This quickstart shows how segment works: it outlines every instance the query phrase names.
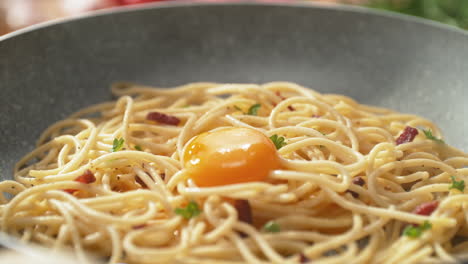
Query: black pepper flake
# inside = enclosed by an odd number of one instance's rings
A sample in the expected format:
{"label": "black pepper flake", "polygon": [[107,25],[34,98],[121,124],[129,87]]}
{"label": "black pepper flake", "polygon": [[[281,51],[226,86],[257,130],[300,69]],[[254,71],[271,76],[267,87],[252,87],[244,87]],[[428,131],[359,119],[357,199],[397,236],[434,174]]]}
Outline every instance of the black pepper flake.
{"label": "black pepper flake", "polygon": [[354,179],[353,177],[352,183],[360,186],[363,186],[365,183],[364,179],[361,177],[355,177]]}

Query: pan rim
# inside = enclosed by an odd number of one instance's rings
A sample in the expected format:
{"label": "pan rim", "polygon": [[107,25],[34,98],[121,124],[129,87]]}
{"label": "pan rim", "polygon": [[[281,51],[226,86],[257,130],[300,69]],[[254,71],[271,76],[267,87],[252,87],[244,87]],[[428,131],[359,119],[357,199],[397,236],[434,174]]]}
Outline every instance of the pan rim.
{"label": "pan rim", "polygon": [[116,14],[138,12],[146,10],[165,9],[193,7],[230,7],[228,6],[237,7],[247,6],[259,7],[263,6],[268,7],[308,8],[325,10],[342,11],[360,14],[365,14],[373,16],[389,18],[393,20],[417,24],[425,27],[448,31],[468,37],[468,32],[460,28],[431,20],[393,12],[351,5],[301,1],[297,2],[286,2],[286,0],[281,0],[278,2],[270,1],[272,2],[258,0],[254,1],[242,0],[228,0],[225,2],[213,2],[209,0],[177,0],[175,1],[159,2],[143,4],[138,4],[134,6],[121,6],[86,12],[82,14],[74,16],[54,19],[29,26],[6,34],[0,37],[0,43],[34,31],[51,27],[61,24],[84,20],[91,18],[105,16],[110,16]]}

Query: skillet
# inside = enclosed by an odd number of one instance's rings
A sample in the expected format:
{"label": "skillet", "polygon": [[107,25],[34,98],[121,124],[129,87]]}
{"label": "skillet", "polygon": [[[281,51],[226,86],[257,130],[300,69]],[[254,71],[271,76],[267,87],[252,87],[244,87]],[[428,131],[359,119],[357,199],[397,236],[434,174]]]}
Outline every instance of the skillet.
{"label": "skillet", "polygon": [[445,133],[447,143],[468,151],[468,122],[464,122],[468,108],[467,101],[468,69],[468,35],[463,31],[429,21],[355,7],[333,5],[270,3],[185,3],[179,2],[146,6],[132,9],[115,9],[95,13],[81,17],[43,24],[0,37],[0,158],[0,180],[12,178],[12,167],[16,161],[34,147],[35,140],[46,127],[80,108],[111,99],[108,86],[113,82],[123,80],[164,87],[199,81],[232,82],[250,82],[259,83],[279,80],[296,82],[325,93],[338,93],[350,96],[362,103],[392,108],[402,112],[418,114],[436,122]]}

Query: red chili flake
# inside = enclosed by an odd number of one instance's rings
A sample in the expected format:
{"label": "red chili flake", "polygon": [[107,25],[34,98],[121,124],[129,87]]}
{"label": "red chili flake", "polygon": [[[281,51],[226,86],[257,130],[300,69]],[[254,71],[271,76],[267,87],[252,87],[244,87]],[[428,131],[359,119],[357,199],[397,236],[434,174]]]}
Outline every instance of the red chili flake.
{"label": "red chili flake", "polygon": [[137,177],[136,175],[135,180],[141,187],[146,189],[148,188],[145,182],[138,176]]}
{"label": "red chili flake", "polygon": [[[88,184],[92,183],[96,181],[96,179],[94,175],[90,170],[86,170],[83,174],[77,177],[74,181],[80,182],[81,183]],[[78,190],[76,189],[65,189],[62,191],[72,194]]]}
{"label": "red chili flake", "polygon": [[301,253],[299,258],[300,262],[301,263],[305,263],[310,261],[311,260],[307,257],[302,253]]}
{"label": "red chili flake", "polygon": [[285,100],[286,98],[284,96],[283,97],[279,91],[276,91],[275,93],[279,98],[280,96],[281,100]]}
{"label": "red chili flake", "polygon": [[149,120],[156,121],[160,123],[171,125],[177,125],[180,123],[180,119],[174,116],[158,112],[149,112],[147,115],[146,119]]}
{"label": "red chili flake", "polygon": [[136,225],[131,228],[133,229],[137,230],[135,229],[141,229],[147,226],[146,224],[139,224],[141,225]]}
{"label": "red chili flake", "polygon": [[406,126],[404,130],[397,139],[396,142],[397,146],[398,145],[405,143],[412,142],[417,135],[418,135],[418,130],[415,128],[408,126]]}
{"label": "red chili flake", "polygon": [[352,183],[357,185],[362,186],[366,183],[365,182],[362,178],[363,177],[355,177],[354,179],[353,177]]}
{"label": "red chili flake", "polygon": [[428,216],[432,214],[432,212],[436,210],[439,204],[439,202],[437,201],[429,201],[431,202],[426,202],[419,205],[413,210],[413,213],[420,215]]}
{"label": "red chili flake", "polygon": [[[285,100],[286,98],[284,96],[283,97],[279,91],[276,91],[275,94],[279,97],[280,97],[281,100]],[[288,108],[290,111],[295,111],[295,108],[291,105],[289,105]],[[276,104],[273,105],[276,106]]]}
{"label": "red chili flake", "polygon": [[76,189],[64,189],[63,191],[68,193],[71,194],[72,194],[78,190]]}
{"label": "red chili flake", "polygon": [[250,204],[248,200],[238,199],[239,200],[235,200],[234,205],[238,213],[238,219],[243,222],[250,224],[254,223],[253,222],[252,217],[251,207]]}

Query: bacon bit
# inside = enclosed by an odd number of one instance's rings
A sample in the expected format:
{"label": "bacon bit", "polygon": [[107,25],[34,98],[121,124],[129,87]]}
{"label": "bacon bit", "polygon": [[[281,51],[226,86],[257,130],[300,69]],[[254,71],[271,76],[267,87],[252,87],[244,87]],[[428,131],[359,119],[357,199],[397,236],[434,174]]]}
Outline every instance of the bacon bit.
{"label": "bacon bit", "polygon": [[404,130],[397,139],[396,142],[397,146],[398,145],[405,143],[412,142],[414,139],[418,134],[419,133],[417,129],[409,126],[406,126]]}
{"label": "bacon bit", "polygon": [[322,116],[318,115],[315,115],[315,114],[310,117],[315,118],[320,118]]}
{"label": "bacon bit", "polygon": [[137,229],[141,229],[147,226],[146,224],[139,224],[141,225],[136,225],[132,227],[132,229],[137,230]]}
{"label": "bacon bit", "polygon": [[254,223],[253,222],[252,217],[251,207],[250,204],[248,200],[239,199],[234,201],[234,206],[236,209],[238,213],[238,219],[243,222],[250,224]]}
{"label": "bacon bit", "polygon": [[94,175],[90,170],[86,170],[85,173],[75,179],[75,181],[83,183],[88,184],[92,183],[96,181],[96,179]]}
{"label": "bacon bit", "polygon": [[311,260],[307,257],[302,253],[301,253],[299,258],[300,262],[301,263],[305,263]]}
{"label": "bacon bit", "polygon": [[351,190],[347,190],[346,192],[351,194],[354,198],[358,198],[359,196],[359,194]]}
{"label": "bacon bit", "polygon": [[[355,177],[357,178],[353,178],[352,183],[357,185],[362,186],[366,183],[365,182],[361,177]],[[359,196],[359,194],[351,190],[347,190],[346,192],[351,194],[354,198],[358,198]]]}
{"label": "bacon bit", "polygon": [[[81,183],[88,184],[92,183],[96,181],[96,179],[94,175],[90,170],[86,170],[83,174],[77,177],[74,181],[80,182]],[[79,190],[75,189],[64,189],[65,192],[72,194],[77,191]]]}
{"label": "bacon bit", "polygon": [[136,176],[135,179],[136,182],[143,188],[147,189],[148,187],[144,181],[138,176]]}
{"label": "bacon bit", "polygon": [[[250,224],[253,224],[252,215],[250,204],[248,200],[239,199],[234,201],[234,206],[236,209],[238,213],[238,219],[243,222]],[[247,237],[248,235],[244,233],[239,231],[239,235],[243,238]]]}
{"label": "bacon bit", "polygon": [[432,214],[432,212],[436,210],[439,204],[439,202],[437,201],[431,201],[429,202],[423,203],[416,207],[413,211],[413,213],[420,215],[428,216]]}
{"label": "bacon bit", "polygon": [[362,186],[366,183],[365,182],[362,178],[363,177],[355,177],[357,178],[353,178],[352,183],[357,185]]}
{"label": "bacon bit", "polygon": [[160,123],[171,125],[177,125],[180,123],[180,119],[174,116],[158,112],[152,112],[148,113],[146,118],[147,120],[156,121]]}

